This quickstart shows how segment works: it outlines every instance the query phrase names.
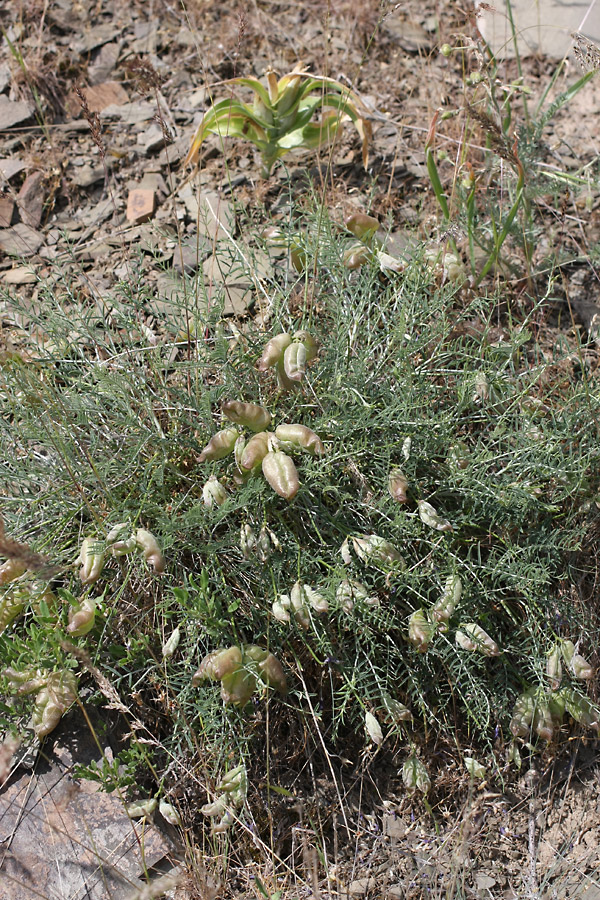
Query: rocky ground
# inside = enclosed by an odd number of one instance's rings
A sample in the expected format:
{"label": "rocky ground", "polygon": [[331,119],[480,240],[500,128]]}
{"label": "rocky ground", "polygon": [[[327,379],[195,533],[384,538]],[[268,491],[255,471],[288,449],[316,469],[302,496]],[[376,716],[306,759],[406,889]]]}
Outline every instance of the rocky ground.
{"label": "rocky ground", "polygon": [[[367,208],[389,222],[397,248],[418,225],[425,236],[436,232],[436,214],[422,152],[435,109],[460,105],[465,73],[436,49],[457,34],[474,35],[473,12],[448,3],[305,2],[189,0],[185,7],[162,0],[17,0],[0,11],[3,34],[0,55],[0,353],[30,358],[51,339],[33,318],[40,291],[52,291],[66,310],[82,302],[105,310],[125,281],[145,286],[137,324],[145,340],[177,335],[183,325],[171,317],[169,300],[187,275],[226,285],[226,316],[262,315],[253,282],[237,276],[222,254],[232,235],[251,243],[250,220],[259,227],[286,207],[288,175],[297,198],[306,190],[308,170],[334,217]],[[314,892],[337,897],[572,897],[600,898],[600,782],[596,765],[597,744],[577,740],[565,747],[558,758],[539,759],[514,785],[483,783],[472,790],[448,757],[447,792],[439,789],[430,813],[405,796],[396,769],[365,759],[360,785],[347,785],[347,823],[335,813],[328,883],[311,881],[316,852],[301,808],[293,808],[288,829],[300,879],[285,886],[298,895]],[[0,800],[0,898],[122,898],[139,886],[144,873],[139,847],[155,878],[179,872],[176,898],[211,897],[225,891],[255,897],[253,854],[232,858],[228,886],[211,882],[210,853],[190,871],[190,860],[173,829],[134,832],[117,799],[92,795],[93,786],[72,778],[78,753],[94,753],[83,739],[78,713],[63,721],[51,749],[20,763],[7,778]],[[254,148],[241,142],[228,143],[226,160],[215,137],[205,142],[199,174],[189,181],[182,164],[199,120],[224,79],[240,74],[261,76],[270,65],[283,74],[299,62],[356,88],[374,130],[368,174],[363,171],[359,144],[349,129],[334,149],[330,167],[313,154],[290,156],[288,166],[263,181]],[[551,157],[565,166],[597,157],[598,78],[544,133]],[[547,213],[574,255],[584,253],[600,236],[598,192],[593,182],[583,200]],[[565,269],[561,289],[572,303],[574,318],[553,317],[546,326],[575,334],[593,330],[598,281],[593,269],[579,266]],[[524,81],[538,97],[549,81],[556,62],[531,58],[524,63]],[[303,800],[307,812],[336,805],[332,784],[322,784]],[[451,126],[440,130],[438,146],[448,150],[450,173],[461,137]],[[516,78],[515,61],[506,63],[506,81]],[[563,78],[578,77],[572,64]]]}

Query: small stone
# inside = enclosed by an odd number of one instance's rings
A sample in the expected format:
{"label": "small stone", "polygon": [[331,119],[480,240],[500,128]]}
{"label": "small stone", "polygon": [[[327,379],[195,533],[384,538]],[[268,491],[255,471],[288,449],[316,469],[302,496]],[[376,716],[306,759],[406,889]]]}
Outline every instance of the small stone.
{"label": "small stone", "polygon": [[493,888],[496,884],[496,879],[486,874],[478,874],[475,878],[476,885],[478,890],[485,890]]}
{"label": "small stone", "polygon": [[71,179],[73,183],[80,187],[85,188],[92,186],[105,178],[105,170],[103,166],[93,167],[87,164],[76,168],[74,173]]}
{"label": "small stone", "polygon": [[24,266],[20,267],[16,267],[5,272],[3,279],[5,284],[16,285],[30,284],[34,283],[38,280],[36,274],[31,268]]}
{"label": "small stone", "polygon": [[128,103],[129,99],[128,95],[120,83],[115,81],[109,81],[102,83],[84,87],[82,91],[86,99],[90,111],[95,112],[101,112],[111,105],[115,105],[120,106]]}
{"label": "small stone", "polygon": [[126,217],[129,222],[135,224],[139,224],[150,219],[154,213],[155,203],[155,194],[153,190],[137,188],[129,192],[128,199]]}
{"label": "small stone", "polygon": [[113,70],[118,60],[121,47],[121,42],[110,42],[101,47],[92,64],[88,65],[88,76],[90,85],[97,85],[107,81],[108,77]]}
{"label": "small stone", "polygon": [[14,157],[9,157],[0,159],[0,174],[6,181],[10,181],[14,176],[26,168],[26,164],[18,158]]}
{"label": "small stone", "polygon": [[33,114],[33,108],[29,103],[21,101],[10,101],[4,95],[0,95],[0,132],[27,121]]}
{"label": "small stone", "polygon": [[27,176],[18,194],[17,203],[21,219],[26,224],[33,228],[38,228],[42,219],[44,201],[45,197],[44,186],[44,176],[42,172],[36,171]]}
{"label": "small stone", "polygon": [[19,223],[13,227],[0,230],[0,250],[3,250],[6,254],[21,257],[29,257],[34,255],[39,249],[43,242],[43,238],[39,233],[29,226],[24,223]]}
{"label": "small stone", "polygon": [[8,197],[4,196],[0,198],[0,228],[7,228],[11,226],[15,206],[14,201]]}
{"label": "small stone", "polygon": [[360,878],[351,882],[348,889],[350,897],[365,897],[368,893],[377,889],[377,881],[373,878]]}
{"label": "small stone", "polygon": [[139,134],[136,142],[142,146],[145,154],[148,154],[163,148],[165,144],[165,137],[161,128],[157,123],[152,123],[145,132]]}

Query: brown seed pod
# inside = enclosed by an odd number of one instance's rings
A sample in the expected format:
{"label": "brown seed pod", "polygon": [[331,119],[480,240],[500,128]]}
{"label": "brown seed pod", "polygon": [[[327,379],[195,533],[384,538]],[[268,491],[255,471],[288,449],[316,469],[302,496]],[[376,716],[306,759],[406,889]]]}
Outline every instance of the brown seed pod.
{"label": "brown seed pod", "polygon": [[299,488],[299,476],[293,460],[283,452],[278,450],[268,452],[262,460],[262,469],[264,477],[276,493],[288,501],[294,498]]}
{"label": "brown seed pod", "polygon": [[222,403],[222,410],[225,416],[236,424],[246,427],[256,432],[260,432],[267,428],[271,421],[271,414],[265,409],[258,405],[246,402],[234,400],[227,400]]}
{"label": "brown seed pod", "polygon": [[407,494],[408,482],[405,475],[399,467],[393,467],[390,471],[388,477],[388,489],[390,494],[393,499],[400,503],[407,503]]}
{"label": "brown seed pod", "polygon": [[279,360],[282,356],[286,348],[291,344],[292,340],[291,335],[284,331],[270,339],[265,346],[257,367],[259,371],[264,371],[276,365]]}
{"label": "brown seed pod", "polygon": [[323,443],[317,434],[309,428],[300,424],[285,424],[276,427],[275,436],[285,445],[290,445],[290,447],[285,446],[284,449],[291,449],[294,447],[305,450],[314,456],[320,456],[324,455],[325,449]]}
{"label": "brown seed pod", "polygon": [[260,466],[264,457],[267,453],[269,449],[269,438],[272,434],[263,431],[256,434],[248,441],[240,458],[240,469],[243,473],[251,471]]}
{"label": "brown seed pod", "polygon": [[222,459],[231,453],[239,436],[237,429],[231,428],[227,428],[216,433],[202,451],[198,458],[198,462],[211,461]]}

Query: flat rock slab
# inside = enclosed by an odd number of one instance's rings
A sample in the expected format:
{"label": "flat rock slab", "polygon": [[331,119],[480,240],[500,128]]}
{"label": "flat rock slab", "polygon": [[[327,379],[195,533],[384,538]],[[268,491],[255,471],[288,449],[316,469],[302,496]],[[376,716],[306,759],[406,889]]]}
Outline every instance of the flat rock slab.
{"label": "flat rock slab", "polygon": [[[600,5],[584,2],[561,2],[557,0],[512,0],[511,6],[517,37],[518,52],[522,56],[539,54],[560,60],[571,51],[574,44],[572,33],[580,31],[583,35],[596,44],[600,43]],[[495,55],[500,59],[514,58],[515,50],[506,0],[485,4],[480,0],[475,0],[478,11],[478,23],[484,38],[490,45]]]}
{"label": "flat rock slab", "polygon": [[24,223],[19,223],[10,228],[0,229],[0,250],[8,255],[27,258],[36,254],[43,242],[43,238],[41,234],[34,229]]}
{"label": "flat rock slab", "polygon": [[33,108],[27,102],[19,101],[10,101],[4,95],[0,95],[0,131],[4,130],[25,122],[33,116]]}
{"label": "flat rock slab", "polygon": [[23,900],[27,897],[43,896],[57,900],[121,900],[146,883],[143,879],[144,871],[164,861],[172,849],[167,839],[153,826],[127,817],[122,800],[116,795],[99,792],[96,783],[72,777],[73,765],[78,762],[85,764],[100,754],[79,712],[75,710],[59,725],[60,734],[54,744],[48,741],[32,772],[19,770],[0,795],[0,837],[5,855],[0,875],[2,900]]}

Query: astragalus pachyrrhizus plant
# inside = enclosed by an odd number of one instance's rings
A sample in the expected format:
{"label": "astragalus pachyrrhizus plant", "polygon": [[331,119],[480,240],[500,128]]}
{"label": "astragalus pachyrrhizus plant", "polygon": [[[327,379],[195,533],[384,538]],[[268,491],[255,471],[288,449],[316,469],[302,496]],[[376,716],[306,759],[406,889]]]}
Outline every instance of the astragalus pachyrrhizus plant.
{"label": "astragalus pachyrrhizus plant", "polygon": [[[362,140],[363,161],[366,168],[370,125],[359,113],[359,100],[350,89],[338,81],[327,77],[310,75],[302,65],[298,65],[289,73],[279,78],[271,68],[265,73],[266,86],[259,79],[251,77],[238,77],[224,81],[224,85],[249,88],[254,94],[253,103],[249,104],[232,97],[219,100],[204,114],[184,163],[196,163],[202,143],[207,135],[214,134],[224,137],[239,137],[251,141],[261,152],[264,176],[269,175],[275,162],[294,149],[316,149],[332,141],[345,120],[351,120]],[[311,121],[316,112],[322,115],[318,122]]]}

